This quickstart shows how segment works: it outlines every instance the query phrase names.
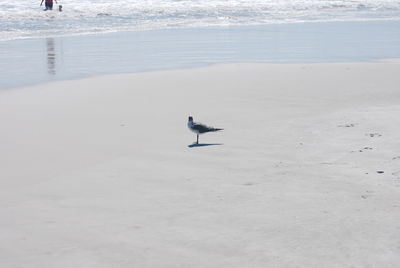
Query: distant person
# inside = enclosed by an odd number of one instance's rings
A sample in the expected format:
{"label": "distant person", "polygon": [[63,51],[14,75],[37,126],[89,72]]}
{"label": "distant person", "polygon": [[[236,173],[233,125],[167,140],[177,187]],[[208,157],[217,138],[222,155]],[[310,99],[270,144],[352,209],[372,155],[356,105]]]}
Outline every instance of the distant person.
{"label": "distant person", "polygon": [[[43,1],[45,1],[45,10],[52,10],[53,6],[53,0],[46,0],[42,0],[40,6],[42,6]],[[57,0],[54,0],[56,2],[57,4]]]}

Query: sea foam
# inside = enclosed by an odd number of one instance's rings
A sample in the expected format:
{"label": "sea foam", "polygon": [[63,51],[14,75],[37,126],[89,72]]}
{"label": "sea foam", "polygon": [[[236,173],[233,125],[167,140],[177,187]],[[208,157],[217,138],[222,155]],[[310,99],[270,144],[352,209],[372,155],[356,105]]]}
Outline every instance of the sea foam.
{"label": "sea foam", "polygon": [[[147,1],[139,0],[80,0],[58,1],[53,11],[43,12],[39,1],[14,1],[0,0],[0,40],[6,40],[41,37],[96,33],[102,32],[135,31],[171,28],[213,27],[226,26],[313,22],[376,20],[400,20],[400,0],[385,0],[283,0],[279,1],[273,0],[151,0]],[[58,5],[63,5],[63,12],[58,12]]]}

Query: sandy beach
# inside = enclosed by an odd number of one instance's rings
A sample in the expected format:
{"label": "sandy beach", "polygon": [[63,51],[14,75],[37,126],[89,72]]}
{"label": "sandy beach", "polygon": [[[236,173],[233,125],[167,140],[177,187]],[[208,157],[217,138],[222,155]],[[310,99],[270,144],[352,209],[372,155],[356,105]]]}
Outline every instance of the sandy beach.
{"label": "sandy beach", "polygon": [[[366,63],[270,64],[225,64],[199,68],[118,75],[108,75],[68,81],[59,81],[0,92],[0,212],[2,216],[0,223],[0,267],[282,267],[396,267],[400,261],[400,201],[400,128],[400,63],[397,59]],[[201,146],[189,147],[197,137],[185,127],[189,114],[196,120],[225,130],[200,136]]]}

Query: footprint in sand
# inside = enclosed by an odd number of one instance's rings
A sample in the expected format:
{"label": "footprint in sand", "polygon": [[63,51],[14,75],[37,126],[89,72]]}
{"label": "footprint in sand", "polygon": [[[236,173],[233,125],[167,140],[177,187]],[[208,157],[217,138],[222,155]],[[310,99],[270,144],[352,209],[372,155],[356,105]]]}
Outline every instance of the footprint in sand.
{"label": "footprint in sand", "polygon": [[361,198],[366,199],[370,197],[373,197],[371,196],[375,193],[372,191],[367,190],[366,193],[366,194],[361,195]]}
{"label": "footprint in sand", "polygon": [[381,137],[382,135],[378,133],[368,133],[364,135],[367,135],[365,136],[374,137]]}
{"label": "footprint in sand", "polygon": [[[373,148],[371,147],[365,147],[362,149],[358,150],[358,152],[362,152],[366,150],[373,150]],[[350,152],[354,152],[356,151],[352,151]]]}
{"label": "footprint in sand", "polygon": [[343,127],[347,128],[351,127],[355,127],[355,124],[352,123],[350,124],[338,125],[338,127]]}

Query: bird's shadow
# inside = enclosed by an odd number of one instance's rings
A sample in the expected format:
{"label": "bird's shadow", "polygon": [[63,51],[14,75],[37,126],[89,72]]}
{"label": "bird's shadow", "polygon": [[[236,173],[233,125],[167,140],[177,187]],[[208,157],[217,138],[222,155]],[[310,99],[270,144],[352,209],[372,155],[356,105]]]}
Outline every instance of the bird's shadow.
{"label": "bird's shadow", "polygon": [[222,143],[211,143],[213,144],[205,143],[201,143],[197,144],[196,143],[188,145],[189,148],[198,147],[212,146],[223,145]]}

